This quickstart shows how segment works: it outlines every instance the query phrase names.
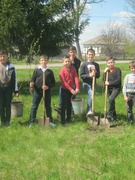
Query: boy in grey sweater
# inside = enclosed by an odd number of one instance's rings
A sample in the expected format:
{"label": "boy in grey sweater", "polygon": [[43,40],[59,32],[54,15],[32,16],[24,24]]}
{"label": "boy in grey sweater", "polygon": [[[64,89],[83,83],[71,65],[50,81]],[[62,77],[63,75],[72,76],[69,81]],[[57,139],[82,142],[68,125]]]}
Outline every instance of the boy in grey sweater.
{"label": "boy in grey sweater", "polygon": [[129,64],[129,66],[131,73],[127,74],[124,79],[123,91],[124,99],[126,103],[127,111],[128,121],[131,122],[133,121],[133,116],[132,109],[133,105],[135,108],[135,61],[131,61]]}

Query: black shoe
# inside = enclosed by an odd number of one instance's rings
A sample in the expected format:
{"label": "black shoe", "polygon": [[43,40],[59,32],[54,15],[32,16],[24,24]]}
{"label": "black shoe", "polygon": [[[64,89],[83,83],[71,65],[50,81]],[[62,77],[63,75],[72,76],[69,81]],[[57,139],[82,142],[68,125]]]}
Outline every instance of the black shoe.
{"label": "black shoe", "polygon": [[10,126],[10,122],[6,122],[6,127],[9,127]]}

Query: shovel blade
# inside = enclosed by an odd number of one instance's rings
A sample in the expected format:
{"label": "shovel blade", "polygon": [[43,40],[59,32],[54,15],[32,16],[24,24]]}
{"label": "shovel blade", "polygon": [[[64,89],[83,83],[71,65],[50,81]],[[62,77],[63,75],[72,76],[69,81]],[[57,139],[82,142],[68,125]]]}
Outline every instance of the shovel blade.
{"label": "shovel blade", "polygon": [[38,117],[38,124],[39,126],[43,126],[48,127],[50,124],[49,118],[47,117],[46,116],[44,120],[44,117],[40,117],[39,119]]}
{"label": "shovel blade", "polygon": [[100,118],[99,125],[104,127],[108,127],[109,128],[110,127],[110,123],[107,118]]}
{"label": "shovel blade", "polygon": [[50,124],[50,120],[47,116],[45,119],[45,127],[48,127]]}
{"label": "shovel blade", "polygon": [[95,127],[93,126],[98,126],[99,122],[99,120],[98,116],[87,116],[87,124],[88,122],[91,126]]}
{"label": "shovel blade", "polygon": [[45,118],[41,117],[39,118],[38,119],[38,125],[40,126],[44,126],[44,119]]}

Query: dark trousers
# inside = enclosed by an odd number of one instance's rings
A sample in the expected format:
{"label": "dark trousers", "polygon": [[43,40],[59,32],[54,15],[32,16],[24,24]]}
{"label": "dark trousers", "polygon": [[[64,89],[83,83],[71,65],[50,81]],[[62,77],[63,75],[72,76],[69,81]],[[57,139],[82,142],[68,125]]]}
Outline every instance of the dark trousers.
{"label": "dark trousers", "polygon": [[[62,97],[61,92],[62,87],[60,85],[59,92],[59,107],[61,110],[62,104],[62,98],[61,95]],[[77,97],[74,95],[72,95],[72,99],[75,99]],[[73,112],[73,107],[72,110]],[[71,103],[71,105],[72,105],[72,104]]]}
{"label": "dark trousers", "polygon": [[[62,102],[61,113],[61,123],[64,124],[67,122],[70,122],[71,116],[71,112],[72,106],[71,101],[72,93],[68,90],[64,90],[66,89],[61,88],[61,98]],[[67,118],[64,117],[67,115]],[[66,113],[68,114],[65,114]]]}
{"label": "dark trousers", "polygon": [[12,95],[12,91],[11,87],[0,87],[0,107],[1,123],[2,125],[6,125],[6,124],[10,123],[11,113],[11,105]]}
{"label": "dark trousers", "polygon": [[[34,122],[36,118],[37,110],[40,102],[43,96],[43,92],[40,92],[34,91],[34,94],[33,101],[30,113],[30,123],[34,123]],[[51,122],[53,122],[52,114],[51,103],[51,92],[47,90],[45,92],[45,98],[44,103],[46,111],[47,118],[48,117],[49,117]]]}
{"label": "dark trousers", "polygon": [[135,93],[127,93],[127,95],[129,99],[129,100],[126,104],[127,110],[128,120],[133,120],[133,115],[132,111],[133,105],[135,108]]}
{"label": "dark trousers", "polygon": [[112,117],[116,117],[115,101],[116,98],[119,94],[121,90],[120,88],[114,88],[112,89],[108,89],[108,93],[109,103],[108,114]]}

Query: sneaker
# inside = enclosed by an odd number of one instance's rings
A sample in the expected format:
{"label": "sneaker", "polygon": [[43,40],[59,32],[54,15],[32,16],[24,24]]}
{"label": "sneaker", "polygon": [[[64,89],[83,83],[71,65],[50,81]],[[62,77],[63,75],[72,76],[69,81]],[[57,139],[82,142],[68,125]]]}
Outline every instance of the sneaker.
{"label": "sneaker", "polygon": [[114,122],[116,122],[116,117],[112,117],[111,121]]}
{"label": "sneaker", "polygon": [[106,118],[109,119],[111,119],[111,115],[109,114],[107,114]]}
{"label": "sneaker", "polygon": [[89,110],[87,114],[87,116],[93,115],[93,111]]}
{"label": "sneaker", "polygon": [[34,124],[35,123],[30,123],[29,126],[30,129]]}
{"label": "sneaker", "polygon": [[57,126],[55,125],[57,124],[55,124],[51,122],[50,121],[50,125],[53,127]]}

